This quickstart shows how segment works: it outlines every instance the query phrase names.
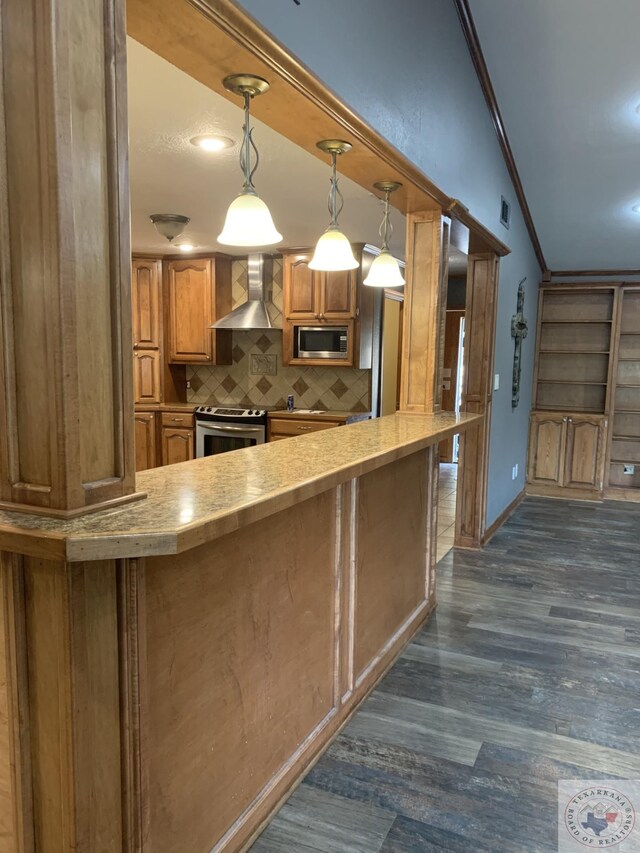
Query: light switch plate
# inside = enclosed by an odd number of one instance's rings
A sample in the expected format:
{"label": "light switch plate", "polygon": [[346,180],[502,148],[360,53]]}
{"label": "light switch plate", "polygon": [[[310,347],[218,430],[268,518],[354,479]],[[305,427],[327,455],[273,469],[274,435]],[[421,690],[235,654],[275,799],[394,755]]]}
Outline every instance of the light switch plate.
{"label": "light switch plate", "polygon": [[494,391],[498,391],[499,390],[500,382],[500,375],[495,373],[494,378]]}
{"label": "light switch plate", "polygon": [[631,464],[625,464],[623,467],[623,474],[626,475],[634,475],[635,473],[635,465]]}

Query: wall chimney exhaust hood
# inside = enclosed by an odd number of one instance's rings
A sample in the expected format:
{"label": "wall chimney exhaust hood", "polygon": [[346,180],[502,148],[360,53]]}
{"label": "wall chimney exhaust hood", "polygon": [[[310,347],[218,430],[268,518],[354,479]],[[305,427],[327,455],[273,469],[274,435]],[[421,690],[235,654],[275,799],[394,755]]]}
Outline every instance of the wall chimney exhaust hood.
{"label": "wall chimney exhaust hood", "polygon": [[217,329],[246,330],[251,329],[281,329],[282,325],[277,319],[278,313],[271,301],[272,293],[273,263],[271,256],[260,253],[248,255],[248,297],[247,301],[213,324],[210,328]]}

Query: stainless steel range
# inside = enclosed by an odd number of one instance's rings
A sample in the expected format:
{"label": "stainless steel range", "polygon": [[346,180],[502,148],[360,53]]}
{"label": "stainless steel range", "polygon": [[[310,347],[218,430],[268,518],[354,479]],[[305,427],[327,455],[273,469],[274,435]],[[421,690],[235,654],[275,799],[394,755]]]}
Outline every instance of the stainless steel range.
{"label": "stainless steel range", "polygon": [[196,411],[196,457],[211,456],[264,443],[266,439],[266,429],[267,415],[266,410],[199,406]]}

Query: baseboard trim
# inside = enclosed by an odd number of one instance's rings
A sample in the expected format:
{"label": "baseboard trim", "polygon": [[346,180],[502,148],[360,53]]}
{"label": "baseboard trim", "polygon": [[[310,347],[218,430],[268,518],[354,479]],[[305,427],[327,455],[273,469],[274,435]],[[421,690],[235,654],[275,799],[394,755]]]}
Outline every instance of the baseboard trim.
{"label": "baseboard trim", "polygon": [[484,547],[498,530],[507,520],[523,500],[526,494],[524,487],[513,501],[508,505],[492,524],[485,532],[482,537],[482,546]]}

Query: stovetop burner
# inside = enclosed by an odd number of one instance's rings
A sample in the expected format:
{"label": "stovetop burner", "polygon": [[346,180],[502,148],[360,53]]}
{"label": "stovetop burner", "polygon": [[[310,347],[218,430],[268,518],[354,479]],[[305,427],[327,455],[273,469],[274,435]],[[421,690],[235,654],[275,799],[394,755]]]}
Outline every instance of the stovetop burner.
{"label": "stovetop burner", "polygon": [[262,423],[266,422],[266,410],[255,408],[246,409],[242,408],[233,408],[210,406],[201,406],[196,409],[196,419],[202,421],[248,422],[247,421],[254,423],[258,422]]}

